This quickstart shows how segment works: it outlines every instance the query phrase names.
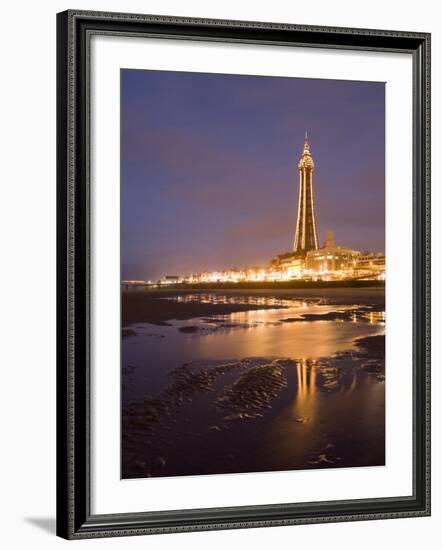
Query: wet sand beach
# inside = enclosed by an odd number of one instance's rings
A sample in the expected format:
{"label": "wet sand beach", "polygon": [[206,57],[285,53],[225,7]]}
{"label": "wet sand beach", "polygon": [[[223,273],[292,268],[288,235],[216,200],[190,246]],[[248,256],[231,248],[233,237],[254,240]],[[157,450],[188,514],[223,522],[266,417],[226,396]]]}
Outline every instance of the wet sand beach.
{"label": "wet sand beach", "polygon": [[384,292],[383,288],[335,289],[273,289],[201,291],[128,292],[123,294],[122,371],[122,477],[127,478],[362,466],[382,466],[385,461],[384,443],[385,387],[384,343],[385,339]]}
{"label": "wet sand beach", "polygon": [[[122,323],[124,327],[133,323],[144,322],[159,324],[171,319],[188,319],[208,315],[218,315],[242,311],[273,308],[278,300],[294,300],[292,299],[315,301],[339,305],[351,303],[358,305],[370,304],[384,309],[385,297],[384,287],[376,288],[366,287],[364,288],[270,289],[250,289],[190,290],[186,291],[170,289],[129,291],[122,293]],[[208,300],[209,296],[227,299],[223,300]],[[176,298],[196,297],[200,299],[178,299]],[[273,298],[273,304],[266,303],[264,299],[271,300]]]}

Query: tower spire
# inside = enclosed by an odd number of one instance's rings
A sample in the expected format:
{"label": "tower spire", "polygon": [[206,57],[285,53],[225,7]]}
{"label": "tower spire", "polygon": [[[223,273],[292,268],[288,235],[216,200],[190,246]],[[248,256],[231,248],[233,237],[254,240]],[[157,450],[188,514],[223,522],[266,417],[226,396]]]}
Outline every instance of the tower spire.
{"label": "tower spire", "polygon": [[306,154],[308,155],[310,154],[309,150],[308,135],[307,130],[305,130],[305,134],[304,145],[303,154],[306,155]]}

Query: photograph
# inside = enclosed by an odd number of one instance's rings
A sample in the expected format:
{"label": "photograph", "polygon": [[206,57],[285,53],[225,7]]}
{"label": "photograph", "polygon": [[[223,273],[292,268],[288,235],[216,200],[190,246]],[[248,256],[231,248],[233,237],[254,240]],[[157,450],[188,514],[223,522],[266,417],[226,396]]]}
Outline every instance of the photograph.
{"label": "photograph", "polygon": [[385,285],[388,274],[385,240],[385,82],[303,78],[120,68],[121,435],[121,479],[385,466],[385,389],[389,382],[385,362],[385,340],[389,333],[385,312]]}

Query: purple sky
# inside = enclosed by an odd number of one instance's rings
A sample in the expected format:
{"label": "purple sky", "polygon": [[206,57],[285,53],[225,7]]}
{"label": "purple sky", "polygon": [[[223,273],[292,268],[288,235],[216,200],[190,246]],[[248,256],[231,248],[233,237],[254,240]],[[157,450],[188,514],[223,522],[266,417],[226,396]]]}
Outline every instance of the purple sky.
{"label": "purple sky", "polygon": [[322,245],[327,229],[333,229],[336,243],[362,250],[384,251],[384,184],[385,116],[384,83],[132,70],[121,70],[121,207],[122,279],[157,279],[162,276],[217,269],[265,264],[275,255],[292,250],[297,210],[298,175],[297,164],[302,151],[304,134],[307,129],[312,156],[315,162],[314,193],[319,239]]}

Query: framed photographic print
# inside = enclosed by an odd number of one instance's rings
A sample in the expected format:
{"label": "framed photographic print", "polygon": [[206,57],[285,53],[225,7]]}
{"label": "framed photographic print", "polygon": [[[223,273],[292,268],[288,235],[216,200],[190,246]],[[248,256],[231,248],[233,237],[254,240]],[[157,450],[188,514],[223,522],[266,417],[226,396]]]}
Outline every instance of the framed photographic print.
{"label": "framed photographic print", "polygon": [[430,35],[418,33],[77,11],[58,13],[57,78],[58,275],[57,534],[67,539],[419,516],[430,514],[430,203]]}

